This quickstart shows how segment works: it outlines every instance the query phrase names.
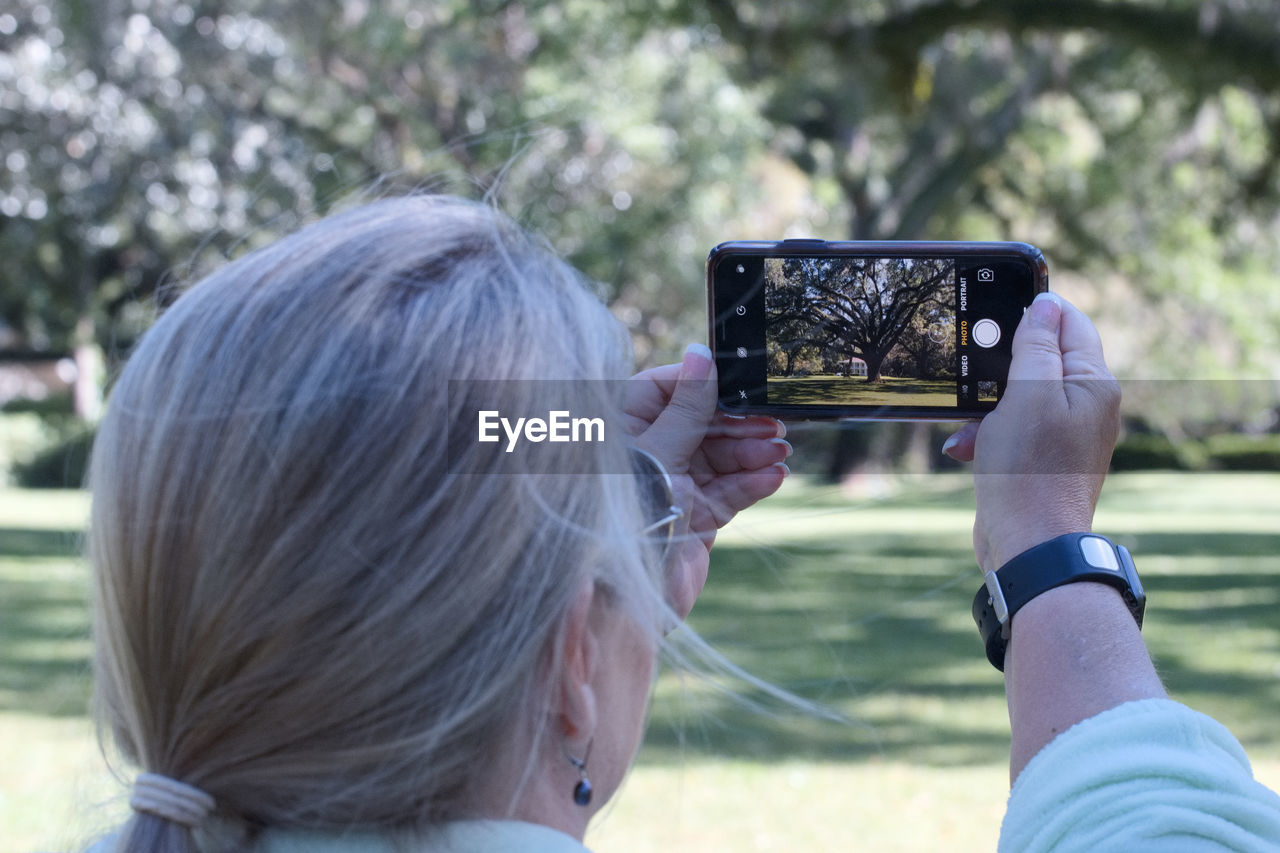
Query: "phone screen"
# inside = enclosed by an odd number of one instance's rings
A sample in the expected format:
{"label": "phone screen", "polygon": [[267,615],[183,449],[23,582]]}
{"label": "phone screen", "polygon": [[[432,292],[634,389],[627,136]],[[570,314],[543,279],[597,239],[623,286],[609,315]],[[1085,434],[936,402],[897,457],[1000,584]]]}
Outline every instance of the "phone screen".
{"label": "phone screen", "polygon": [[707,262],[712,341],[718,369],[720,406],[736,413],[768,413],[779,417],[945,419],[976,417],[994,408],[1007,383],[1013,331],[1036,293],[1047,289],[1047,272],[1040,251],[1023,243],[871,243],[789,240],[773,243],[724,243],[712,251]]}

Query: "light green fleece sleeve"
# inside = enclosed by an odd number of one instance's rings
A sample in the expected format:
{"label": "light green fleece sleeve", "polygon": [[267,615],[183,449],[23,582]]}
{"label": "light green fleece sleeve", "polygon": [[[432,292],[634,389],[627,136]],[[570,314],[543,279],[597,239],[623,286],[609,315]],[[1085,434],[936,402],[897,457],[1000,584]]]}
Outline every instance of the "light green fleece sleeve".
{"label": "light green fleece sleeve", "polygon": [[1021,853],[1038,851],[1280,851],[1280,797],[1253,779],[1251,768],[1242,747],[1226,728],[1211,718],[1169,699],[1152,699],[1127,703],[1083,721],[1049,742],[1027,765],[1012,786],[998,850]]}

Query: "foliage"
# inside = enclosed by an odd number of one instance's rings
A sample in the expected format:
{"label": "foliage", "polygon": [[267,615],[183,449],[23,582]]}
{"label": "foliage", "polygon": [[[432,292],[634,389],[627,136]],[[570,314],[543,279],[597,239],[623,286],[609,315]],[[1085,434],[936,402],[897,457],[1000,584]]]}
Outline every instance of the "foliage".
{"label": "foliage", "polygon": [[1143,433],[1127,436],[1117,444],[1112,456],[1111,471],[1156,470],[1183,470],[1202,469],[1206,461],[1203,446],[1197,441],[1176,442],[1162,434]]}
{"label": "foliage", "polygon": [[823,2],[780,6],[760,0],[677,4],[689,21],[711,21],[739,51],[730,58],[738,79],[764,80],[764,114],[781,130],[773,145],[808,175],[827,215],[809,222],[820,235],[861,239],[1023,239],[1044,247],[1058,284],[1127,340],[1120,367],[1127,375],[1168,377],[1280,374],[1280,294],[1273,281],[1280,264],[1280,67],[1280,23],[1271,0],[1202,4],[1181,0],[1026,0]]}
{"label": "foliage", "polygon": [[171,285],[228,255],[243,252],[350,198],[411,186],[493,196],[598,280],[645,343],[700,298],[694,270],[716,233],[705,225],[727,219],[742,199],[742,163],[750,163],[765,129],[748,98],[712,58],[715,36],[694,28],[627,28],[598,4],[411,3],[172,0],[75,0],[52,7],[39,0],[22,0],[0,20],[0,139],[7,154],[0,182],[0,319],[25,346],[64,347],[90,329],[107,349],[121,351],[152,319],[151,297],[172,299]]}
{"label": "foliage", "polygon": [[1222,470],[1280,471],[1280,434],[1261,436],[1251,436],[1232,434],[1225,434],[1209,437],[1205,442],[1206,450],[1212,467]]}
{"label": "foliage", "polygon": [[0,407],[0,414],[7,415],[29,413],[34,413],[48,420],[57,420],[69,418],[73,415],[73,403],[70,394],[56,394],[39,399],[25,398],[18,398],[10,400]]}
{"label": "foliage", "polygon": [[1141,433],[1125,437],[1117,446],[1113,454],[1111,467],[1112,471],[1161,470],[1201,471],[1206,470],[1241,471],[1280,471],[1280,434],[1255,435],[1229,434],[1214,434],[1202,440],[1186,439],[1178,442],[1160,433]]}
{"label": "foliage", "polygon": [[[1184,0],[865,0],[778,4],[760,0],[595,3],[584,0],[439,0],[319,0],[14,0],[0,18],[0,346],[64,350],[93,341],[118,358],[176,292],[176,283],[350,200],[411,187],[493,196],[593,277],[636,337],[641,362],[679,351],[678,341],[704,335],[700,271],[706,248],[727,238],[778,237],[1024,239],[1047,250],[1055,284],[1100,321],[1116,371],[1128,377],[1280,376],[1280,62],[1280,23],[1271,0],[1201,3]],[[1181,430],[1173,411],[1163,418],[1171,435]]]}
{"label": "foliage", "polygon": [[19,462],[13,466],[12,475],[16,484],[25,488],[43,488],[54,489],[79,488],[85,484],[88,460],[94,437],[94,430],[84,425],[79,425],[69,430],[57,440],[34,455],[31,459]]}

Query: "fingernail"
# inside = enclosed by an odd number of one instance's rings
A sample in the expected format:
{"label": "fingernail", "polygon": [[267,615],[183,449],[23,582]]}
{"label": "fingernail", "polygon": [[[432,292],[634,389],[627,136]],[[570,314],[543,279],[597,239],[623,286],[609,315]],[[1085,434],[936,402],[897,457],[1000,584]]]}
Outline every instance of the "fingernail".
{"label": "fingernail", "polygon": [[774,467],[778,467],[782,470],[784,478],[790,476],[791,471],[788,465],[784,462],[777,462],[779,463],[774,463]]}
{"label": "fingernail", "polygon": [[943,455],[947,455],[949,450],[958,445],[960,440],[958,435],[954,434],[947,438],[942,447],[941,451]]}
{"label": "fingernail", "polygon": [[687,346],[682,363],[682,378],[696,380],[706,379],[710,373],[712,365],[712,353],[706,345],[694,342]]}
{"label": "fingernail", "polygon": [[786,449],[786,458],[790,457],[794,451],[792,445],[783,438],[775,438],[768,441],[773,444],[780,445]]}
{"label": "fingernail", "polygon": [[1062,309],[1061,297],[1054,293],[1048,291],[1037,294],[1028,310],[1029,319],[1034,325],[1048,329],[1055,329],[1059,326]]}
{"label": "fingernail", "polygon": [[787,433],[787,428],[784,422],[780,421],[775,421],[777,426],[777,438],[784,438]]}

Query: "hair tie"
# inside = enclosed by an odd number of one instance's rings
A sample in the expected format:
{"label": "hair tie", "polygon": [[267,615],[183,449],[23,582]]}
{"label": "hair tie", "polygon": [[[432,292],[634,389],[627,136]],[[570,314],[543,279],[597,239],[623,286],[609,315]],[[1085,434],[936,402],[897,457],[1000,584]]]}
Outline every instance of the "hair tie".
{"label": "hair tie", "polygon": [[145,772],[136,777],[130,803],[131,808],[135,811],[152,815],[193,829],[202,823],[215,806],[214,798],[200,789],[160,774]]}

